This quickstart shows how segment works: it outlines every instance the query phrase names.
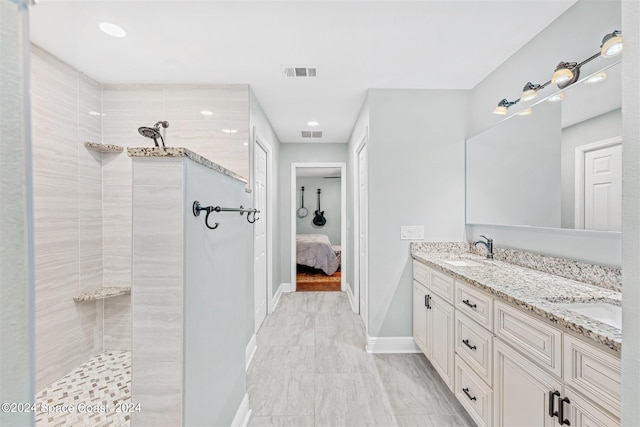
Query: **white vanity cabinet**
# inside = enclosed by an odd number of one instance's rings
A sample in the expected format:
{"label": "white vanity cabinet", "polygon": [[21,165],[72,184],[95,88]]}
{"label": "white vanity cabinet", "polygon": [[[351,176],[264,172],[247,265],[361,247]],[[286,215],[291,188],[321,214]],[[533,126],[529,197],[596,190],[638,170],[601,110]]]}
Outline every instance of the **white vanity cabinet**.
{"label": "white vanity cabinet", "polygon": [[459,401],[479,426],[552,426],[556,425],[613,427],[620,425],[621,369],[619,356],[522,308],[510,304],[475,286],[414,260],[413,320],[415,341]]}
{"label": "white vanity cabinet", "polygon": [[[413,339],[451,390],[453,388],[454,352],[454,309],[451,303],[451,299],[447,300],[440,296],[443,295],[453,297],[453,279],[430,269],[423,264],[414,261],[413,304]],[[435,281],[435,290],[432,285]]]}

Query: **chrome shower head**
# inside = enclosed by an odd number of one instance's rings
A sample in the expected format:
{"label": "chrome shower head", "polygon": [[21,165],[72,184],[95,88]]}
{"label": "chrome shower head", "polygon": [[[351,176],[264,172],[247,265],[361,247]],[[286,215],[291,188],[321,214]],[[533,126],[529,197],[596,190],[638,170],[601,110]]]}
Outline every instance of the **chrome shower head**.
{"label": "chrome shower head", "polygon": [[149,127],[139,127],[138,130],[141,135],[148,138],[153,139],[156,147],[160,147],[157,141],[158,137],[162,143],[162,147],[165,147],[164,139],[160,132],[160,126],[165,129],[168,128],[169,124],[167,121],[158,121],[153,128]]}

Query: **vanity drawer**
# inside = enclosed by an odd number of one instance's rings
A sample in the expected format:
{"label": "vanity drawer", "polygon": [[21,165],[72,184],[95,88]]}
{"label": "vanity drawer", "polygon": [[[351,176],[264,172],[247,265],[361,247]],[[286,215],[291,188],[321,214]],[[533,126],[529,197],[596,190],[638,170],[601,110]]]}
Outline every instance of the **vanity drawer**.
{"label": "vanity drawer", "polygon": [[418,282],[427,287],[429,287],[429,275],[430,269],[425,265],[419,262],[414,260],[413,263],[413,278]]}
{"label": "vanity drawer", "polygon": [[587,397],[589,397],[616,416],[620,417],[621,405],[621,359],[565,333],[564,340],[564,379],[566,384],[581,392]]}
{"label": "vanity drawer", "polygon": [[455,280],[451,277],[447,275],[431,269],[430,282],[429,288],[433,291],[432,292],[444,299],[448,303],[453,305],[454,292],[455,286],[454,287]]}
{"label": "vanity drawer", "polygon": [[557,377],[562,377],[562,332],[538,319],[500,301],[495,301],[494,310],[494,334],[498,337],[531,360],[554,373]]}
{"label": "vanity drawer", "polygon": [[457,281],[455,295],[455,307],[489,330],[492,330],[493,318],[492,312],[493,306],[493,298],[488,294],[473,287]]}
{"label": "vanity drawer", "polygon": [[456,355],[455,360],[455,380],[454,393],[456,397],[474,420],[478,426],[492,426],[492,407],[493,391],[484,382],[460,357]]}
{"label": "vanity drawer", "polygon": [[480,378],[491,387],[492,380],[493,335],[491,333],[457,310],[456,313],[455,346],[455,350],[459,357],[466,361],[471,369],[473,369]]}

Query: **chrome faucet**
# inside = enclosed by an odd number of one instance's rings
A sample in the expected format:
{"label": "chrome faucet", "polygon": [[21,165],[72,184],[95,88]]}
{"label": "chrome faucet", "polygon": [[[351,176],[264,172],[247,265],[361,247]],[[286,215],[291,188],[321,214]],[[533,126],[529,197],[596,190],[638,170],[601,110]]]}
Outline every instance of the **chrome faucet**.
{"label": "chrome faucet", "polygon": [[486,257],[489,259],[493,259],[494,258],[493,247],[493,239],[487,237],[483,235],[479,236],[483,238],[487,241],[482,240],[478,240],[472,243],[474,247],[479,244],[483,244],[487,249],[487,253]]}

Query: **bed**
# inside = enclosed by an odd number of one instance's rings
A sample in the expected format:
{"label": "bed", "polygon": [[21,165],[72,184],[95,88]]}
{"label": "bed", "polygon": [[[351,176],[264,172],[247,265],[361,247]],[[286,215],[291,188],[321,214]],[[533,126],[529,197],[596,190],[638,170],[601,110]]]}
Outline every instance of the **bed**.
{"label": "bed", "polygon": [[314,268],[319,269],[329,276],[334,274],[340,266],[340,261],[327,235],[318,234],[298,234],[296,237],[296,263]]}

